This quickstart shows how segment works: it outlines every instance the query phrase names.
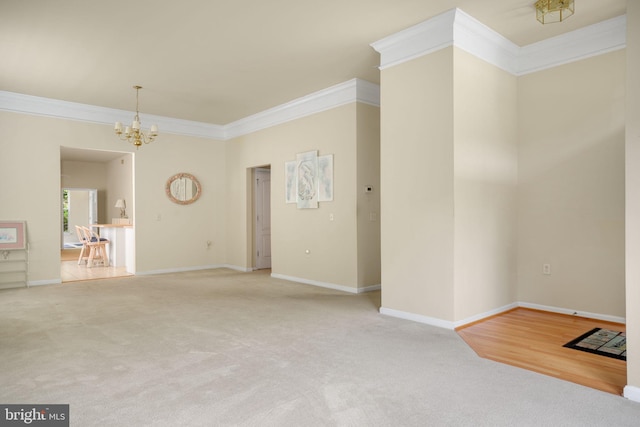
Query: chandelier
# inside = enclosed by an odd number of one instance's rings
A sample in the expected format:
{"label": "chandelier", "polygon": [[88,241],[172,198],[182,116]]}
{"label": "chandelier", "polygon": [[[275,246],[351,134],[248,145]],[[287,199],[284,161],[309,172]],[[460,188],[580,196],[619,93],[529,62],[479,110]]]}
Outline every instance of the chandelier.
{"label": "chandelier", "polygon": [[133,121],[130,126],[126,126],[123,133],[123,129],[122,123],[118,122],[115,123],[115,133],[120,139],[131,143],[138,148],[143,144],[148,144],[154,141],[154,140],[158,135],[158,129],[156,125],[151,125],[148,134],[145,134],[141,129],[141,125],[138,108],[138,96],[139,90],[143,88],[137,85],[132,87],[136,90],[136,113]]}
{"label": "chandelier", "polygon": [[537,20],[543,24],[560,22],[568,18],[574,14],[575,9],[574,0],[538,0],[535,4]]}

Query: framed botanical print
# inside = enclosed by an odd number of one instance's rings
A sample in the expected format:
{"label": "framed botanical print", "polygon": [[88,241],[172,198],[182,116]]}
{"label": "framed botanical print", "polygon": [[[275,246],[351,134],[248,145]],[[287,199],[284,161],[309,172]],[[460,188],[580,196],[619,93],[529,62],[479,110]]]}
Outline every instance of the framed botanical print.
{"label": "framed botanical print", "polygon": [[26,248],[26,229],[24,221],[0,221],[0,250],[22,250]]}

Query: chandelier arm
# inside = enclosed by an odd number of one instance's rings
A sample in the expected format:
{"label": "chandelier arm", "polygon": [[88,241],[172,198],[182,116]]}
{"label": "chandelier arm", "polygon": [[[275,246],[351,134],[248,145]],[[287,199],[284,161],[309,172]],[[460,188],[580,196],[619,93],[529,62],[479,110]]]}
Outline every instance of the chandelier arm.
{"label": "chandelier arm", "polygon": [[139,91],[142,87],[137,85],[132,87],[136,90],[136,113],[134,117],[134,120],[131,126],[127,126],[123,133],[121,122],[115,122],[115,132],[120,140],[133,144],[137,149],[143,144],[148,144],[154,141],[158,134],[158,130],[156,124],[152,125],[148,133],[145,133],[142,129],[139,113]]}

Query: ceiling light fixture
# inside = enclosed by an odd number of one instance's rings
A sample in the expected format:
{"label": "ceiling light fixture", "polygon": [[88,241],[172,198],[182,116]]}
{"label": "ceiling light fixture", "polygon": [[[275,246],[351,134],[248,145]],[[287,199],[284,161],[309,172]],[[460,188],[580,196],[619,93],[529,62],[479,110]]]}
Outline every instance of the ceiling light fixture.
{"label": "ceiling light fixture", "polygon": [[141,129],[141,125],[138,108],[138,96],[139,90],[143,88],[137,85],[132,87],[136,90],[136,113],[131,126],[126,126],[123,133],[122,123],[118,122],[115,123],[115,132],[121,140],[128,141],[138,148],[144,143],[147,144],[153,142],[158,135],[158,129],[155,124],[151,126],[148,134],[145,134]]}
{"label": "ceiling light fixture", "polygon": [[537,20],[543,24],[560,22],[568,18],[574,14],[575,9],[574,0],[538,0],[535,4]]}

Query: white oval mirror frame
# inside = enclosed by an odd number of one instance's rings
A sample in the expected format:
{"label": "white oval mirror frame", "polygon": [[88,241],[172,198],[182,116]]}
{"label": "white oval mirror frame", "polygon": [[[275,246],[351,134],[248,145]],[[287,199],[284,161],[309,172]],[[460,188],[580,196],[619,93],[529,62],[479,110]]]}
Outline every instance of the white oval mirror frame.
{"label": "white oval mirror frame", "polygon": [[171,201],[175,203],[184,205],[193,203],[201,196],[201,186],[198,180],[192,175],[188,173],[179,173],[174,175],[168,179],[165,188],[166,194]]}

